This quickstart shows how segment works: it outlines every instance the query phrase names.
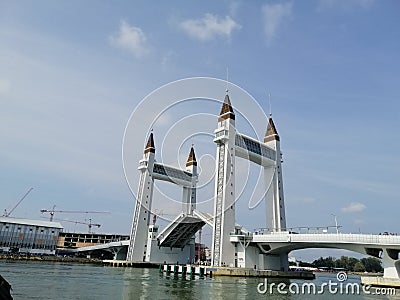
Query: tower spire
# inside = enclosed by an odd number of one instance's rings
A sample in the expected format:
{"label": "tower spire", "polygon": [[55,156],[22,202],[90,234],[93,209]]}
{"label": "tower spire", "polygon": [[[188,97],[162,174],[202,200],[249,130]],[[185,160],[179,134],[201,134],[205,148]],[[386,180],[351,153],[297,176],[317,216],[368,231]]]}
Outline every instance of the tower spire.
{"label": "tower spire", "polygon": [[149,152],[155,153],[155,148],[153,136],[153,133],[151,132],[144,151],[145,154]]}
{"label": "tower spire", "polygon": [[228,88],[229,82],[228,78],[229,80],[229,69],[227,65],[226,72],[226,94],[228,94],[229,90]]}
{"label": "tower spire", "polygon": [[272,112],[271,99],[271,95],[269,92],[269,98],[268,96],[269,104],[269,117],[272,118]]}
{"label": "tower spire", "polygon": [[194,147],[192,146],[190,150],[190,152],[186,163],[186,167],[190,166],[194,165],[192,166],[197,166],[197,162],[195,154]]}
{"label": "tower spire", "polygon": [[220,112],[219,121],[227,119],[235,119],[235,115],[232,107],[228,93],[226,93],[222,107]]}
{"label": "tower spire", "polygon": [[266,132],[264,139],[264,143],[275,140],[279,141],[280,139],[280,138],[276,129],[275,125],[273,121],[272,116],[270,116],[268,120],[268,124]]}

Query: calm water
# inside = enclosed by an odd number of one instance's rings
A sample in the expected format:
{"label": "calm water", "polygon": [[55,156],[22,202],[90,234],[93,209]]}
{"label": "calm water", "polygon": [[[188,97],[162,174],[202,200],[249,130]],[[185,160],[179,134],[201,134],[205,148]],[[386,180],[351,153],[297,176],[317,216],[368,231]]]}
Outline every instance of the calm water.
{"label": "calm water", "polygon": [[[16,262],[0,261],[0,274],[9,281],[13,288],[12,296],[16,299],[311,299],[400,299],[400,290],[395,291],[398,296],[392,297],[360,294],[360,295],[329,294],[328,288],[323,295],[294,295],[289,292],[285,295],[279,294],[275,288],[272,294],[259,294],[256,286],[265,279],[253,278],[232,278],[228,277],[208,279],[201,279],[197,277],[194,279],[170,276],[159,273],[157,269],[116,268],[92,265],[43,262]],[[327,281],[337,282],[335,275],[327,274],[319,274],[316,280],[310,281],[318,286]],[[347,281],[356,283],[360,281],[358,276],[349,276]],[[292,280],[284,282],[287,284],[294,283],[301,285],[304,281]],[[273,280],[268,279],[268,288]]]}

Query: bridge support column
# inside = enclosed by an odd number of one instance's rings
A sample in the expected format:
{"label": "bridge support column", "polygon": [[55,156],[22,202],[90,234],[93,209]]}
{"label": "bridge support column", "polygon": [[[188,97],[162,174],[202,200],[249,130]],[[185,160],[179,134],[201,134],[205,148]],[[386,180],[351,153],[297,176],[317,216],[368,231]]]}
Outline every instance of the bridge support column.
{"label": "bridge support column", "polygon": [[261,267],[266,270],[284,271],[288,271],[289,267],[288,260],[288,254],[286,253],[282,253],[280,254],[275,255],[267,254],[259,254],[261,255],[259,265],[260,263],[260,269]]}
{"label": "bridge support column", "polygon": [[388,249],[384,249],[384,254],[382,260],[382,262],[384,270],[384,278],[399,279],[400,281],[400,264],[399,253],[400,251],[395,249],[390,249],[386,248]]}
{"label": "bridge support column", "polygon": [[286,253],[282,253],[281,255],[280,253],[280,257],[281,269],[283,271],[288,271],[289,269],[288,254]]}
{"label": "bridge support column", "polygon": [[111,248],[110,252],[112,252],[113,256],[113,260],[126,260],[127,254],[127,252],[128,248],[123,246],[119,247],[115,247]]}

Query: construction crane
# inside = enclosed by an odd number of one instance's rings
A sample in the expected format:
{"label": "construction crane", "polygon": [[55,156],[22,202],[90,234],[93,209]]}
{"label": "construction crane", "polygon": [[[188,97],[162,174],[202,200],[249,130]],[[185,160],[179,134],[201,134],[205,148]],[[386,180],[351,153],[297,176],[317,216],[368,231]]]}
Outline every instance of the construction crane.
{"label": "construction crane", "polygon": [[31,187],[18,202],[8,213],[6,209],[5,208],[3,216],[5,217],[9,217],[11,214],[18,206],[28,195],[33,189],[33,187]]}
{"label": "construction crane", "polygon": [[89,219],[89,223],[80,221],[71,220],[61,219],[53,218],[53,220],[64,222],[68,222],[78,224],[83,224],[88,226],[88,232],[89,234],[92,233],[92,227],[94,226],[98,228],[102,227],[101,226],[101,224],[96,223],[92,223],[92,219]]}
{"label": "construction crane", "polygon": [[106,211],[84,211],[66,210],[55,210],[55,204],[52,209],[48,210],[49,209],[43,209],[39,211],[42,213],[49,213],[50,215],[50,221],[53,221],[55,212],[60,213],[78,213],[95,214],[93,213],[100,214],[110,214],[110,212]]}

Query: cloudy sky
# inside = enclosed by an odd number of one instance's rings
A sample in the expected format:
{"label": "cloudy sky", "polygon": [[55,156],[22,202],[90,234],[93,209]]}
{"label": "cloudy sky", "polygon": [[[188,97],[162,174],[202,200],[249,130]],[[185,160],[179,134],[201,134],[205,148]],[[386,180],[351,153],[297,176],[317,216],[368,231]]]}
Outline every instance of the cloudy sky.
{"label": "cloudy sky", "polygon": [[[229,67],[229,81],[250,93],[265,110],[269,110],[267,93],[271,93],[272,113],[282,141],[285,195],[288,226],[333,226],[335,214],[343,232],[396,232],[398,225],[400,164],[399,153],[400,41],[400,3],[396,1],[350,0],[311,0],[307,1],[214,1],[188,2],[160,1],[149,5],[147,1],[0,1],[0,197],[1,209],[10,210],[30,187],[35,188],[13,213],[14,217],[41,218],[40,209],[55,207],[62,210],[87,210],[110,211],[110,215],[55,215],[61,219],[82,220],[90,217],[102,225],[101,232],[128,234],[130,228],[134,199],[125,179],[121,154],[125,128],[132,113],[142,100],[156,88],[178,79],[201,76],[225,79]],[[263,207],[257,210],[238,210],[238,221],[251,229],[264,226]],[[197,154],[205,159],[202,167],[211,169],[215,147],[212,142],[212,129],[207,147],[199,147]],[[139,129],[128,137],[137,142],[137,151],[132,154],[132,162],[140,160],[145,136],[150,128]],[[219,113],[219,107],[210,105],[209,110],[203,107],[202,113]],[[87,230],[79,225],[62,223],[69,230]],[[156,145],[161,143],[161,130],[158,138],[155,128]],[[189,141],[182,153],[183,160],[190,145]],[[192,105],[190,114],[195,114],[197,105]],[[234,106],[240,101],[231,97]]]}

